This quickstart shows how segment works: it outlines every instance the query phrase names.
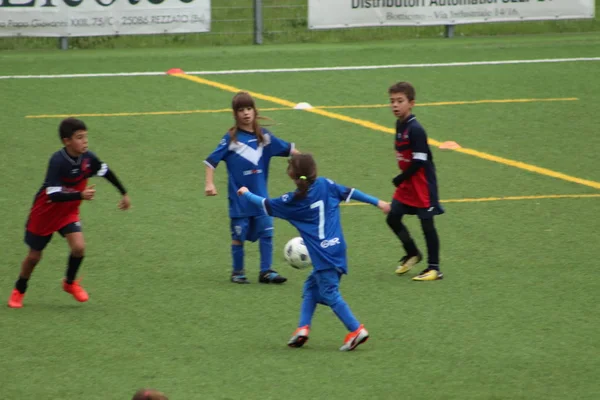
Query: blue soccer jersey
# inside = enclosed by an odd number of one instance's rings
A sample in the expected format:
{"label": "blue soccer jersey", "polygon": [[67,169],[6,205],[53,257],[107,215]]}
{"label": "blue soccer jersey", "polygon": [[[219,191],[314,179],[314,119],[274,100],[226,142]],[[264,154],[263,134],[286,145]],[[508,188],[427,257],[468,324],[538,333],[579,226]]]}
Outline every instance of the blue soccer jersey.
{"label": "blue soccer jersey", "polygon": [[322,270],[332,268],[337,268],[347,274],[346,244],[341,225],[339,205],[342,201],[349,201],[354,189],[343,186],[323,177],[318,177],[310,187],[306,197],[302,198],[294,198],[294,191],[277,198],[264,200],[264,211],[275,217],[287,220],[299,231],[307,248],[315,270]]}
{"label": "blue soccer jersey", "polygon": [[267,183],[269,166],[271,157],[277,156],[288,157],[295,145],[275,137],[269,130],[263,128],[264,143],[259,144],[255,134],[242,130],[237,131],[237,141],[232,141],[228,133],[222,138],[218,146],[205,160],[205,164],[212,168],[216,168],[219,162],[223,161],[227,164],[228,181],[229,214],[231,218],[242,218],[261,215],[262,211],[250,206],[245,198],[237,196],[236,192],[241,187],[245,186],[252,192],[263,197],[268,197]]}

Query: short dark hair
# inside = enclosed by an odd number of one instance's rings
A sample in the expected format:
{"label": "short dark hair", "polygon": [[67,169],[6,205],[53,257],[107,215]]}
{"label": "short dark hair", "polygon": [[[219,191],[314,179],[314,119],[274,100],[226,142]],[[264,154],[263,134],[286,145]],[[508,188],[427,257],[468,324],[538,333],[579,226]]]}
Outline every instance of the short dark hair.
{"label": "short dark hair", "polygon": [[67,118],[62,121],[59,127],[59,135],[61,139],[70,138],[78,131],[83,130],[88,130],[84,122],[75,118]]}
{"label": "short dark hair", "polygon": [[411,83],[407,82],[398,82],[391,86],[388,91],[389,94],[404,93],[407,98],[409,101],[413,101],[416,97],[416,93],[415,89]]}

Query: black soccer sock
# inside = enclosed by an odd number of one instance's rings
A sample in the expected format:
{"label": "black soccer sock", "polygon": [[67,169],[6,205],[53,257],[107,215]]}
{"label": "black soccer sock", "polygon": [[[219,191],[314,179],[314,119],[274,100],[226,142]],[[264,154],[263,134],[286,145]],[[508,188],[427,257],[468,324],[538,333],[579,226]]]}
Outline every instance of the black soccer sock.
{"label": "black soccer sock", "polygon": [[439,270],[439,253],[440,249],[439,238],[435,227],[433,218],[426,219],[422,220],[421,219],[421,223],[427,246],[428,258],[428,265],[429,269]]}
{"label": "black soccer sock", "polygon": [[71,254],[69,257],[68,263],[68,267],[66,273],[66,283],[68,284],[72,284],[76,277],[79,268],[83,259],[83,257],[75,257]]}
{"label": "black soccer sock", "polygon": [[417,255],[419,252],[416,245],[409,232],[405,226],[402,222],[402,216],[394,215],[391,213],[387,215],[386,221],[388,225],[400,240],[408,256]]}
{"label": "black soccer sock", "polygon": [[16,289],[22,294],[24,294],[25,293],[27,289],[28,283],[29,278],[24,278],[21,276],[19,276],[19,277],[15,284],[15,289]]}

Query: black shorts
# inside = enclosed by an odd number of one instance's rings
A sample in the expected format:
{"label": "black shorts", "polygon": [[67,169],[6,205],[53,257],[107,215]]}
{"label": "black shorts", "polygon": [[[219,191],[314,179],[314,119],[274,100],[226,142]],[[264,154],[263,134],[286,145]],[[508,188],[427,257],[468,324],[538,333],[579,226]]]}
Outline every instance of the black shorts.
{"label": "black shorts", "polygon": [[397,199],[392,199],[391,208],[390,214],[400,217],[404,215],[417,215],[421,219],[429,219],[434,217],[434,216],[442,214],[446,212],[440,204],[427,208],[419,208],[407,205],[396,200]]}
{"label": "black shorts", "polygon": [[[47,244],[51,241],[53,234],[45,236],[40,236],[26,230],[25,233],[24,242],[32,249],[38,251],[43,251]],[[63,237],[68,234],[76,232],[81,232],[81,222],[73,222],[59,229],[58,232]]]}

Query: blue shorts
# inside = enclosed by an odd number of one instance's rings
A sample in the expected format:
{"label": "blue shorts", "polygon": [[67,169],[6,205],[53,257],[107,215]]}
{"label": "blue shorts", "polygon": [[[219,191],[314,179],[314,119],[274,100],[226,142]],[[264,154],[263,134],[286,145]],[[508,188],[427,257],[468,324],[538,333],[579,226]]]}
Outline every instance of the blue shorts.
{"label": "blue shorts", "polygon": [[[43,251],[50,241],[51,241],[53,234],[45,236],[40,236],[26,230],[25,233],[24,242],[33,250],[39,251]],[[58,232],[63,237],[68,234],[76,232],[81,232],[81,222],[75,222],[67,225],[59,229]]]}
{"label": "blue shorts", "polygon": [[273,237],[273,218],[270,216],[264,215],[260,216],[239,218],[232,218],[230,224],[232,240],[236,240],[241,242],[248,241],[254,242],[262,237]]}
{"label": "blue shorts", "polygon": [[317,303],[329,306],[335,305],[341,298],[339,286],[343,272],[335,268],[329,268],[331,269],[319,270],[315,270],[309,275],[304,284],[303,291],[303,297],[312,296]]}

